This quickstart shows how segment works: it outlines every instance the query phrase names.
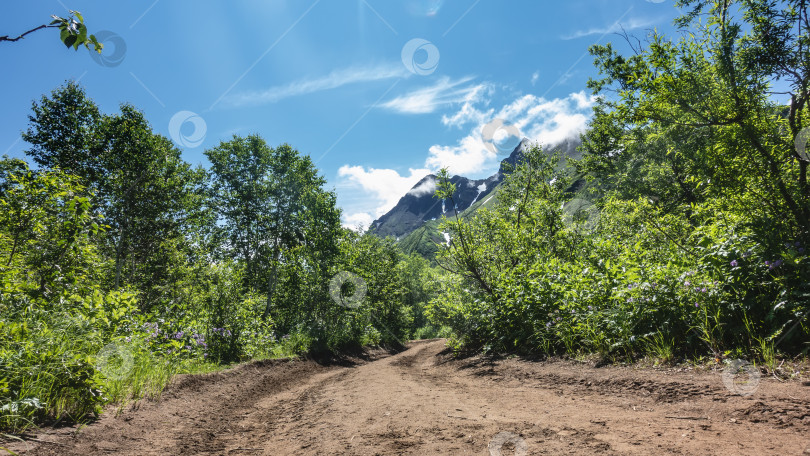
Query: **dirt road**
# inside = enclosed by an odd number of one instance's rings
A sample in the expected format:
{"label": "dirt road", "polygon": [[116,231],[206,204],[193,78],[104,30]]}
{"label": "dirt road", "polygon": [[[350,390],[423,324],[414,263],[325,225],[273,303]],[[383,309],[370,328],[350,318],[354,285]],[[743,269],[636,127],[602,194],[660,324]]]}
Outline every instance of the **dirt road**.
{"label": "dirt road", "polygon": [[734,394],[724,384],[719,372],[639,369],[612,366],[596,368],[573,362],[530,362],[514,359],[492,362],[480,357],[455,361],[444,350],[444,341],[414,342],[407,351],[365,362],[326,366],[310,361],[280,361],[256,363],[218,374],[184,377],[170,387],[159,402],[146,402],[117,416],[107,412],[100,421],[78,431],[71,429],[41,433],[37,441],[13,446],[23,454],[52,455],[285,455],[289,454],[428,455],[596,454],[793,455],[810,454],[810,386],[762,378],[759,383],[742,384],[749,396]]}

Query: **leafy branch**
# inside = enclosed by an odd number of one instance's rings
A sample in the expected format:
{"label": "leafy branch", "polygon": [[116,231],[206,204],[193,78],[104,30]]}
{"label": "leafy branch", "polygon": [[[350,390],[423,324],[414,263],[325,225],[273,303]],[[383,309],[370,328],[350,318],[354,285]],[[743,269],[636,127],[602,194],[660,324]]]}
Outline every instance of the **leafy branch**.
{"label": "leafy branch", "polygon": [[88,49],[94,49],[98,54],[102,52],[103,46],[94,35],[88,33],[83,17],[80,12],[71,10],[69,18],[63,18],[52,14],[53,21],[49,24],[44,24],[29,30],[15,37],[11,37],[7,35],[0,36],[0,42],[4,41],[15,42],[34,32],[44,29],[51,28],[56,28],[60,29],[60,39],[67,48],[73,47],[76,51],[82,44]]}

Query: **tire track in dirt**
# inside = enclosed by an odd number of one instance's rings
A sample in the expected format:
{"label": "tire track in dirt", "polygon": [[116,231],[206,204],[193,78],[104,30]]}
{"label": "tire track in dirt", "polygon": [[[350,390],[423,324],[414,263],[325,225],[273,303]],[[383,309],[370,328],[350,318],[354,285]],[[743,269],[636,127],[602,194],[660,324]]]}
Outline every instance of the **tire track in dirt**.
{"label": "tire track in dirt", "polygon": [[77,434],[61,430],[44,432],[39,438],[57,443],[29,442],[31,450],[22,454],[99,454],[262,455],[297,454],[410,454],[496,454],[501,443],[504,456],[525,449],[525,454],[674,454],[803,454],[810,445],[810,389],[796,382],[784,383],[764,379],[751,397],[735,396],[724,388],[718,373],[614,367],[595,368],[567,361],[535,362],[515,359],[495,360],[479,357],[456,360],[445,349],[443,340],[413,342],[407,351],[368,362],[359,359],[344,365],[320,365],[311,361],[278,361],[250,364],[224,373],[184,377],[167,390],[159,402],[146,402],[117,416],[110,414]]}

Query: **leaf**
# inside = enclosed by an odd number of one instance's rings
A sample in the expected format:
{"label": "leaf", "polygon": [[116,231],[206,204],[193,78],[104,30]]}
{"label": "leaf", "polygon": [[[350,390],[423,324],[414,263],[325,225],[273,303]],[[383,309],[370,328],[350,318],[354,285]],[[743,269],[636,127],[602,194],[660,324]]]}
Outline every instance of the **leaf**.
{"label": "leaf", "polygon": [[81,23],[78,27],[78,37],[75,43],[74,44],[74,50],[78,50],[78,47],[86,41],[87,37],[87,29],[85,25]]}

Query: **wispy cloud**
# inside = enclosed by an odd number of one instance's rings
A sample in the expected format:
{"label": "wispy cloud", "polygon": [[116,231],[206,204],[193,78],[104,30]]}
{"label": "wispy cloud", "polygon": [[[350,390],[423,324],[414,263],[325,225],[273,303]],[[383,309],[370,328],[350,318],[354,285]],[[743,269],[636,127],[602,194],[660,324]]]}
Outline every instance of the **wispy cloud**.
{"label": "wispy cloud", "polygon": [[338,88],[346,85],[390,79],[407,77],[411,74],[400,64],[351,67],[333,71],[325,76],[300,80],[284,85],[271,87],[266,90],[245,92],[229,96],[225,101],[228,105],[236,107],[273,103],[288,98]]}
{"label": "wispy cloud", "polygon": [[610,33],[615,33],[620,32],[623,30],[631,30],[649,27],[660,22],[660,20],[647,18],[630,18],[625,21],[619,22],[615,22],[607,26],[597,27],[575,31],[572,34],[561,36],[561,39],[566,40],[570,40],[595,35],[604,35]]}
{"label": "wispy cloud", "polygon": [[395,98],[380,105],[380,107],[404,114],[423,114],[435,112],[439,108],[467,102],[478,98],[486,88],[486,84],[468,85],[473,78],[468,76],[454,81],[445,76],[441,78],[432,86],[421,88]]}

